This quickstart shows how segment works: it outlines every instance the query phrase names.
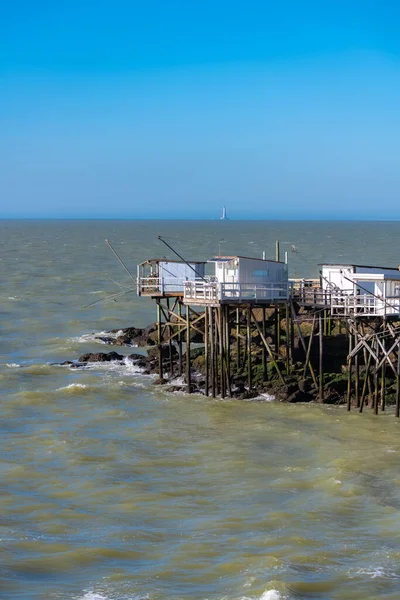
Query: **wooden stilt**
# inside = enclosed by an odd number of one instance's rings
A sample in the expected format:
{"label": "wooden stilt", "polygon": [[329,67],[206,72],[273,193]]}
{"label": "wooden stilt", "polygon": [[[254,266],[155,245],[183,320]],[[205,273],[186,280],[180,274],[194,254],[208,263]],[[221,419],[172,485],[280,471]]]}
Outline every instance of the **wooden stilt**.
{"label": "wooden stilt", "polygon": [[312,327],[311,331],[308,345],[306,354],[306,358],[303,371],[303,377],[307,376],[306,375],[307,369],[309,367],[310,361],[310,357],[313,339],[315,328],[316,318],[316,314],[314,314],[313,318]]}
{"label": "wooden stilt", "polygon": [[363,410],[366,394],[367,386],[369,381],[369,377],[370,365],[372,356],[373,355],[369,354],[367,359],[366,366],[365,375],[362,392],[359,411],[361,413]]}
{"label": "wooden stilt", "polygon": [[240,312],[239,308],[236,308],[236,363],[237,371],[239,371],[241,362],[240,361]]}
{"label": "wooden stilt", "polygon": [[190,342],[190,310],[188,305],[186,308],[186,389],[187,393],[191,393],[191,371]]}
{"label": "wooden stilt", "polygon": [[323,319],[321,311],[319,313],[319,400],[322,404],[324,401],[324,382],[323,359]]}
{"label": "wooden stilt", "polygon": [[231,380],[230,355],[231,355],[230,350],[230,321],[229,306],[225,304],[225,313],[224,317],[225,325],[225,352],[224,356],[225,360],[226,385],[228,397],[232,397]]}
{"label": "wooden stilt", "polygon": [[378,413],[379,408],[378,399],[378,370],[375,364],[374,375],[374,385],[373,402],[373,406],[374,414],[377,415]]}
{"label": "wooden stilt", "polygon": [[[295,323],[297,327],[299,338],[301,342],[305,355],[307,355],[307,350],[303,334],[301,330],[301,328],[296,318],[296,315],[293,303],[291,303],[291,309],[292,319]],[[317,380],[311,361],[309,361],[308,365],[313,381],[316,391],[319,388]]]}
{"label": "wooden stilt", "polygon": [[[351,409],[351,403],[352,381],[352,359],[350,355],[348,358],[348,368],[347,391],[347,410],[350,411]],[[351,354],[352,350],[352,343],[353,337],[349,327],[348,330],[348,335],[349,351],[349,355]]]}
{"label": "wooden stilt", "polygon": [[[355,397],[356,407],[358,408],[360,407],[359,382],[359,375],[360,371],[359,362],[359,354],[357,353],[354,358],[355,374]],[[355,346],[357,345],[358,341],[358,336],[356,331],[355,333],[354,340]],[[357,328],[357,323],[355,325]]]}
{"label": "wooden stilt", "polygon": [[218,310],[218,327],[219,349],[219,368],[220,382],[221,398],[225,398],[226,392],[225,365],[224,356],[225,347],[224,340],[224,333],[223,310],[223,306],[220,306]]}
{"label": "wooden stilt", "polygon": [[[290,331],[289,320],[290,322],[289,313],[289,307],[287,302],[285,305],[285,333],[286,355],[286,371],[287,375],[289,375],[291,371],[290,348]],[[265,334],[263,330],[264,335],[265,337]]]}
{"label": "wooden stilt", "polygon": [[384,362],[381,368],[381,387],[380,394],[381,410],[385,412],[385,402],[386,382],[385,380],[386,376],[386,366],[385,362]]}
{"label": "wooden stilt", "polygon": [[[267,351],[264,344],[263,346],[262,353],[263,377],[263,381],[267,381],[268,379],[267,355]],[[262,328],[263,336],[266,337],[266,309],[264,306],[262,309]]]}
{"label": "wooden stilt", "polygon": [[211,383],[211,394],[213,398],[216,398],[216,377],[215,360],[215,356],[214,321],[214,311],[213,307],[209,307],[209,317],[210,339],[210,361]]}
{"label": "wooden stilt", "polygon": [[[182,347],[183,343],[182,326],[179,326],[178,343],[178,372],[179,376],[182,376],[183,372],[183,356]],[[181,301],[178,301],[178,319],[180,323],[182,319],[182,305]]]}
{"label": "wooden stilt", "polygon": [[172,352],[172,327],[171,322],[170,305],[170,301],[168,297],[167,299],[168,321],[168,338],[169,360],[169,364],[170,380],[173,379],[174,373],[173,355]]}
{"label": "wooden stilt", "polygon": [[[384,411],[385,409],[385,402],[386,380],[385,382],[386,376],[386,360],[384,360],[381,367],[381,375],[380,400],[381,410]],[[386,351],[386,343],[385,336],[382,336],[382,344],[383,348],[382,349],[385,354]],[[385,320],[383,324],[384,332],[386,329],[386,325]]]}
{"label": "wooden stilt", "polygon": [[264,336],[262,331],[251,309],[249,309],[250,313],[253,317],[253,321],[260,336],[266,348],[272,365],[273,365],[277,372],[278,376],[282,383],[285,383],[277,362],[274,357],[273,353],[265,337]]}
{"label": "wooden stilt", "polygon": [[209,396],[209,370],[210,372],[209,365],[209,319],[208,314],[209,308],[205,306],[204,309],[204,350],[205,372],[205,396]]}
{"label": "wooden stilt", "polygon": [[399,418],[400,414],[400,351],[398,347],[397,352],[397,364],[396,385],[396,400],[395,415],[398,419]]}
{"label": "wooden stilt", "polygon": [[161,311],[160,300],[158,299],[156,300],[157,306],[157,341],[158,347],[159,369],[159,378],[163,380],[163,352],[162,343],[161,320]]}
{"label": "wooden stilt", "polygon": [[251,345],[251,309],[249,306],[247,309],[247,327],[246,329],[247,333],[246,338],[247,336],[247,366],[248,378],[248,382],[249,392],[252,388],[252,368]]}

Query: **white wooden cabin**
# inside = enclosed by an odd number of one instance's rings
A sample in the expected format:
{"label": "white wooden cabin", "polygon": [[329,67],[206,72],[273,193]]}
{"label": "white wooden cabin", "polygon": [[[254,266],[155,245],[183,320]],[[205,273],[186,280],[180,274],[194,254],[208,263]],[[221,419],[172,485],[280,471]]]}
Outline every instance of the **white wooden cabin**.
{"label": "white wooden cabin", "polygon": [[208,261],[214,265],[214,274],[205,281],[196,282],[190,281],[185,284],[184,300],[188,303],[227,303],[244,302],[265,303],[282,301],[288,299],[288,279],[287,266],[284,262],[239,256],[217,256]]}
{"label": "white wooden cabin", "polygon": [[323,264],[321,272],[321,287],[330,295],[332,311],[340,314],[360,316],[400,316],[400,272],[399,268],[382,267],[361,265],[337,264]]}
{"label": "white wooden cabin", "polygon": [[165,259],[150,259],[137,266],[137,291],[139,296],[183,296],[185,282],[189,280],[202,281],[205,275],[205,262],[199,262],[195,261],[187,262]]}

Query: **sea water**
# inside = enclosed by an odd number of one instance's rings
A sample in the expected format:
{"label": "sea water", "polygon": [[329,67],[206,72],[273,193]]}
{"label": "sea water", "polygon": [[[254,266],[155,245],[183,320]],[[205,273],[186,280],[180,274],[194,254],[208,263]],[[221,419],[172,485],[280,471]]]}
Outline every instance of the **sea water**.
{"label": "sea water", "polygon": [[[397,266],[400,223],[160,221],[1,221],[0,226],[0,383],[1,403],[0,426],[0,598],[24,600],[291,600],[296,598],[330,600],[398,599],[400,595],[400,424],[390,410],[376,417],[368,411],[347,413],[343,407],[212,400],[199,395],[168,394],[126,360],[123,364],[96,364],[82,370],[52,364],[73,359],[86,352],[116,350],[128,356],[133,349],[98,345],[95,333],[130,326],[143,327],[156,318],[152,300],[137,298],[134,283],[137,264],[146,259],[174,255],[156,236],[160,235],[188,260],[205,260],[218,253],[275,258],[275,240],[279,238],[282,255],[286,250],[291,277],[318,276],[319,262],[343,262]],[[108,238],[134,278],[130,277],[103,241]]]}

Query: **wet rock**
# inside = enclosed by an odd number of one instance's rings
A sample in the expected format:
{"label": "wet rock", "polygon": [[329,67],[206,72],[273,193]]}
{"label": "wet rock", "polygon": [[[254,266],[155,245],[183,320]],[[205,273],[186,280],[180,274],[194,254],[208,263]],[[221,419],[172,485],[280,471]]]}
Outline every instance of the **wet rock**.
{"label": "wet rock", "polygon": [[310,391],[312,387],[312,381],[308,379],[300,379],[298,382],[298,387],[301,392],[306,392],[306,393]]}
{"label": "wet rock", "polygon": [[309,402],[313,400],[313,396],[309,394],[298,389],[298,390],[288,396],[286,401],[289,403],[305,402]]}
{"label": "wet rock", "polygon": [[[156,348],[153,347],[148,350],[148,356],[151,358],[158,359],[159,355],[159,351],[158,347]],[[170,357],[170,349],[169,345],[166,345],[162,346],[162,358],[165,359],[169,359]],[[171,349],[172,357],[177,356],[178,352],[175,346],[171,346]]]}
{"label": "wet rock", "polygon": [[259,393],[255,390],[246,390],[246,391],[242,393],[239,397],[239,399],[247,400],[249,399],[253,399],[259,396]]}
{"label": "wet rock", "polygon": [[169,393],[181,392],[181,393],[185,391],[186,389],[187,388],[183,385],[170,385],[164,390]]}
{"label": "wet rock", "polygon": [[77,361],[81,363],[94,362],[103,362],[118,361],[123,360],[124,356],[119,354],[115,352],[111,352],[107,353],[90,353],[82,355]]}
{"label": "wet rock", "polygon": [[153,383],[153,385],[165,385],[169,381],[163,378],[157,378]]}

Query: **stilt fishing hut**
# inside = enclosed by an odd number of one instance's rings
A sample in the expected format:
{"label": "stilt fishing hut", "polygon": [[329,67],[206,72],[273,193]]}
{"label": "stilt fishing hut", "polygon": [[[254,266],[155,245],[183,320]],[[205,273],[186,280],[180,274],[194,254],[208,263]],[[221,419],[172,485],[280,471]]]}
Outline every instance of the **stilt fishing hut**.
{"label": "stilt fishing hut", "polygon": [[[396,416],[400,415],[400,272],[398,268],[345,264],[321,264],[319,279],[288,280],[287,264],[279,260],[279,247],[277,243],[277,261],[241,256],[217,256],[206,262],[187,261],[160,238],[181,260],[151,259],[138,266],[138,294],[155,298],[157,305],[157,318],[160,378],[183,373],[184,361],[187,392],[192,391],[191,348],[194,333],[204,345],[205,395],[232,396],[232,384],[244,375],[249,391],[253,385],[255,344],[259,365],[261,347],[263,380],[267,381],[271,374],[284,385],[287,377],[293,377],[294,368],[298,371],[299,347],[304,353],[303,377],[310,376],[320,402],[325,402],[324,364],[332,358],[324,347],[326,338],[334,338],[333,329],[341,339],[345,330],[348,342],[347,363],[344,368],[347,373],[347,407],[356,406],[361,413],[368,402],[376,414],[385,408],[387,373],[391,374],[391,390],[395,379]],[[296,365],[293,359],[295,328],[298,340]],[[178,346],[178,367],[174,362],[172,349]],[[309,334],[305,335],[304,322],[309,322]],[[325,374],[328,381],[333,376],[332,372]],[[336,373],[341,377],[343,366]],[[169,352],[164,354],[167,345]]]}
{"label": "stilt fishing hut", "polygon": [[376,415],[380,409],[385,410],[387,375],[391,375],[390,379],[395,381],[395,389],[396,417],[400,413],[400,268],[350,264],[322,264],[320,274],[320,286],[301,292],[294,290],[293,297],[305,307],[328,318],[329,324],[333,319],[345,326],[348,338],[347,375],[347,406],[349,411],[354,403],[361,413],[368,398]]}

